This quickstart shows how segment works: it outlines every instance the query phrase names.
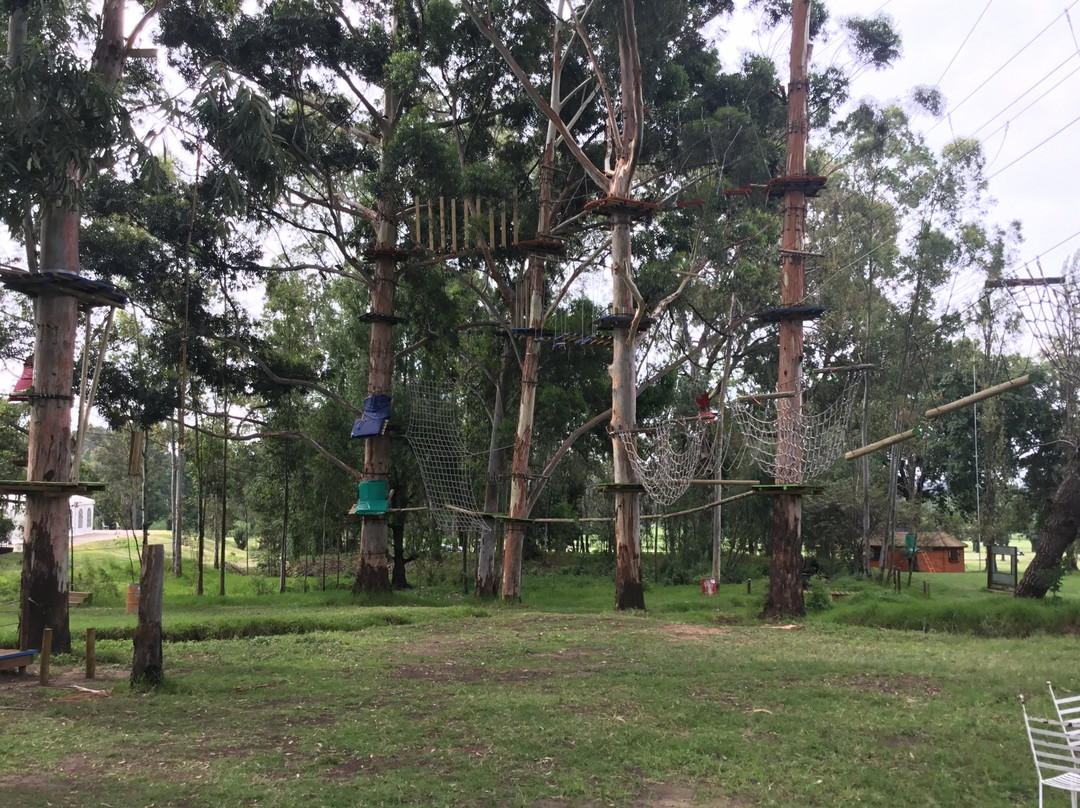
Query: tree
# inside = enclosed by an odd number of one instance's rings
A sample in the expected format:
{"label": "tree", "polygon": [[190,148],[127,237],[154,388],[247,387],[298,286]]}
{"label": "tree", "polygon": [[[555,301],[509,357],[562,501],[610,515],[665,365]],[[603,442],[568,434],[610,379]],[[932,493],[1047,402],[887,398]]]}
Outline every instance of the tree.
{"label": "tree", "polygon": [[[154,6],[129,36],[124,36],[124,4],[106,0],[96,32],[88,16],[48,3],[33,8],[18,5],[9,10],[8,58],[0,72],[0,140],[3,150],[0,160],[0,215],[10,230],[23,236],[30,270],[71,271],[79,267],[79,197],[86,177],[115,158],[118,150],[130,145],[119,80],[135,38],[159,7]],[[35,302],[35,394],[31,407],[28,481],[66,483],[71,479],[70,423],[77,301],[72,295],[40,295]],[[53,628],[53,649],[64,654],[71,649],[67,597],[67,541],[69,514],[66,497],[27,495],[20,615],[21,644],[36,642],[45,627]],[[79,58],[80,47],[91,59]]]}

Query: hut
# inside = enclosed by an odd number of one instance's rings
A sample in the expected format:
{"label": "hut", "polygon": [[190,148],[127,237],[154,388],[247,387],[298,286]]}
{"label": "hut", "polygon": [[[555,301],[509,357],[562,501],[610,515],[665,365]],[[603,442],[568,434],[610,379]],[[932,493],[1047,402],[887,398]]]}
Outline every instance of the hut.
{"label": "hut", "polygon": [[[886,550],[886,566],[894,566],[903,571],[909,571],[912,541],[907,536],[914,536],[913,546],[916,546],[914,572],[965,572],[965,543],[943,531],[932,531],[913,533],[903,530],[894,531],[892,546]],[[871,538],[871,566],[877,567],[881,552],[882,542],[881,536]]]}

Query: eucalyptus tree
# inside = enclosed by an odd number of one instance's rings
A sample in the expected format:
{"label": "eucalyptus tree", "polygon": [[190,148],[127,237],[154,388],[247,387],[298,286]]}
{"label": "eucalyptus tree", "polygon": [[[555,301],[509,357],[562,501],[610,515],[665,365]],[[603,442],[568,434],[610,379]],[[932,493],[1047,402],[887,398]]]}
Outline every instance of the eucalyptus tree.
{"label": "eucalyptus tree", "polygon": [[[144,81],[119,81],[138,35],[160,7],[155,4],[129,33],[125,33],[124,4],[106,0],[96,20],[82,3],[8,4],[8,53],[0,75],[0,220],[24,242],[29,271],[76,271],[80,266],[79,233],[81,192],[88,177],[134,149],[125,103],[146,86]],[[67,371],[73,364],[77,300],[71,295],[39,296],[34,308],[38,328],[34,353],[40,371],[36,386],[39,397],[32,402],[29,479],[69,482],[73,467],[70,447],[71,409]],[[25,644],[48,626],[54,630],[54,648],[62,653],[71,650],[65,577],[68,511],[65,497],[28,496],[20,633]]]}

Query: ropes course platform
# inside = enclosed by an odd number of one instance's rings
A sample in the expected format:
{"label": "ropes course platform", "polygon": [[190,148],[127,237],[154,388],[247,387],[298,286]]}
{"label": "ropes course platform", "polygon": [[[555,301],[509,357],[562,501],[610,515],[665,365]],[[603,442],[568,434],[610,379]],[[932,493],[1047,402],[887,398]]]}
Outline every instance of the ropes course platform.
{"label": "ropes course platform", "polygon": [[97,306],[124,307],[128,301],[127,293],[110,283],[84,277],[75,272],[66,270],[55,270],[32,273],[28,271],[5,267],[0,267],[0,283],[13,291],[23,294],[31,298],[49,294],[75,297],[82,305],[92,307]]}
{"label": "ropes course platform", "polygon": [[0,494],[34,494],[61,497],[66,497],[72,495],[105,490],[109,484],[102,482],[61,482],[39,481],[22,481],[0,480]]}
{"label": "ropes course platform", "polygon": [[378,322],[386,322],[392,325],[409,323],[409,319],[405,317],[385,314],[381,314],[369,311],[361,314],[357,318],[359,322],[367,324]]}
{"label": "ropes course platform", "polygon": [[636,483],[605,483],[597,485],[596,490],[601,493],[640,492],[642,492],[646,490],[644,485]]}
{"label": "ropes course platform", "polygon": [[584,206],[585,211],[595,214],[608,216],[623,213],[628,214],[634,219],[644,219],[652,216],[659,207],[658,203],[611,196],[601,198],[591,201]]}
{"label": "ropes course platform", "polygon": [[538,234],[535,238],[512,242],[509,248],[532,254],[556,256],[566,254],[566,244],[564,240],[547,235]]}
{"label": "ropes course platform", "polygon": [[766,196],[771,197],[781,196],[790,191],[801,192],[808,197],[814,197],[824,188],[827,182],[827,177],[822,176],[800,175],[798,176],[776,177],[770,180],[765,188]]}
{"label": "ropes course platform", "polygon": [[[629,328],[635,319],[635,315],[618,315],[612,314],[597,318],[594,322],[595,327],[599,330],[609,331],[619,327],[625,328]],[[655,321],[652,317],[642,317],[638,325],[640,330],[647,330]]]}
{"label": "ropes course platform", "polygon": [[373,247],[362,250],[362,255],[370,260],[375,260],[388,258],[398,262],[409,260],[416,257],[416,252],[398,247],[394,247],[380,248]]}
{"label": "ropes course platform", "polygon": [[827,308],[822,306],[792,306],[788,307],[781,307],[763,310],[757,313],[755,317],[758,321],[773,323],[778,322],[799,320],[804,321],[819,319],[827,312]]}
{"label": "ropes course platform", "polygon": [[801,496],[806,495],[820,494],[824,492],[824,487],[806,484],[765,484],[753,486],[753,490],[758,493],[768,495],[784,495],[784,494]]}

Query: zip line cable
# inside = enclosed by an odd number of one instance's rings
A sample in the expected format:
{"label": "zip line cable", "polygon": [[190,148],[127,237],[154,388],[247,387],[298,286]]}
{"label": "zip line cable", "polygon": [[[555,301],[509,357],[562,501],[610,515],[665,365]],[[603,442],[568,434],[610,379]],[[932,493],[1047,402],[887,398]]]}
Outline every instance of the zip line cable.
{"label": "zip line cable", "polygon": [[988,181],[996,177],[1046,144],[1078,122],[1080,122],[1080,116],[1078,116],[1055,132],[995,172],[984,178]]}
{"label": "zip line cable", "polygon": [[993,0],[988,1],[980,14],[948,63],[935,83],[936,85],[940,85],[942,81],[970,39],[975,30],[993,2]]}
{"label": "zip line cable", "polygon": [[1066,16],[1069,9],[1073,8],[1080,0],[1074,0],[1069,6],[1036,34],[1004,63],[958,103],[948,110],[945,118],[939,119],[925,134],[932,132],[949,115],[955,112],[996,77],[1028,48],[1054,25],[1062,16]]}

